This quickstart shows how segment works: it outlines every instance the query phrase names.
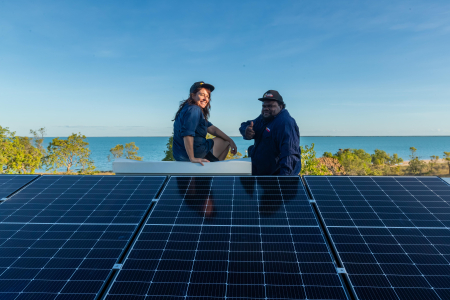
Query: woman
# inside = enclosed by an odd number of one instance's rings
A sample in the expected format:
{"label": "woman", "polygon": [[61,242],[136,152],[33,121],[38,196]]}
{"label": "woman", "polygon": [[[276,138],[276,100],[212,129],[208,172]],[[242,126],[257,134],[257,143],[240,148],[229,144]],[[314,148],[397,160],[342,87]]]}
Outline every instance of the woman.
{"label": "woman", "polygon": [[[228,153],[230,148],[233,155],[237,153],[237,148],[233,140],[220,130],[208,121],[210,108],[211,93],[215,87],[202,81],[193,84],[190,89],[190,94],[188,99],[181,102],[180,106],[175,116],[174,123],[173,154],[176,161],[189,161],[203,165],[203,162],[211,162],[224,160]],[[207,132],[217,137],[211,139],[206,139]]]}

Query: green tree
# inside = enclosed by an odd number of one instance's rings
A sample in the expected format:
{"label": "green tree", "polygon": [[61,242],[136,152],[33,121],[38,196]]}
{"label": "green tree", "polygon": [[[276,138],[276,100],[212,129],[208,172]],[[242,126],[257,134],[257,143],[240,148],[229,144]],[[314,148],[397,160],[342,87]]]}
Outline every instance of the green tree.
{"label": "green tree", "polygon": [[161,160],[164,161],[175,161],[175,160],[173,156],[173,133],[172,135],[169,139],[166,145],[167,149],[167,150],[164,151],[165,155],[165,157]]}
{"label": "green tree", "polygon": [[414,175],[416,175],[420,174],[425,166],[425,163],[419,160],[419,158],[416,154],[417,149],[414,147],[410,147],[411,154],[410,157],[409,165],[407,169],[408,172]]}
{"label": "green tree", "polygon": [[301,153],[301,161],[302,167],[301,171],[299,175],[331,175],[326,166],[321,164],[319,160],[316,157],[316,152],[314,149],[314,143],[312,143],[311,146],[305,145],[304,147],[300,145]]}
{"label": "green tree", "polygon": [[371,166],[372,160],[371,155],[362,149],[345,149],[343,150],[341,149],[334,155],[344,167],[347,174],[350,175],[381,175],[381,171],[376,169],[372,169]]}
{"label": "green tree", "polygon": [[131,142],[126,144],[125,145],[125,158],[128,159],[133,160],[142,161],[143,157],[137,156],[139,148],[135,144],[135,142]]}
{"label": "green tree", "polygon": [[447,161],[449,170],[449,175],[450,173],[450,152],[444,152],[445,160]]}
{"label": "green tree", "polygon": [[34,173],[37,168],[39,168],[43,154],[38,148],[33,145],[33,140],[28,137],[22,137],[16,136],[14,132],[9,131],[9,128],[4,128],[0,126],[0,173]]}
{"label": "green tree", "polygon": [[322,156],[322,157],[333,158],[333,154],[330,152],[324,152]]}
{"label": "green tree", "polygon": [[60,167],[65,167],[67,173],[70,173],[72,168],[80,168],[81,173],[91,173],[95,170],[94,163],[90,158],[90,149],[88,148],[89,144],[86,140],[86,136],[74,133],[66,139],[54,138],[47,147],[47,155],[45,163],[47,170],[51,170],[55,173]]}
{"label": "green tree", "polygon": [[123,156],[124,154],[124,146],[121,144],[119,144],[114,147],[110,149],[110,155],[108,155],[108,160],[111,161],[117,158],[119,158]]}
{"label": "green tree", "polygon": [[403,159],[398,157],[396,153],[391,156],[391,155],[382,150],[376,149],[374,154],[371,155],[372,167],[375,173],[380,172],[384,175],[389,175],[393,172],[398,174],[400,170],[400,166],[395,166],[403,161]]}
{"label": "green tree", "polygon": [[431,159],[429,163],[430,169],[430,173],[434,172],[433,171],[434,166],[435,167],[438,162],[439,158],[439,156],[433,155],[429,157],[431,158]]}
{"label": "green tree", "polygon": [[143,157],[137,156],[139,148],[135,145],[135,142],[131,142],[124,145],[120,144],[119,144],[114,147],[110,149],[110,155],[108,155],[108,160],[110,161],[114,159],[123,157],[127,159],[142,161]]}

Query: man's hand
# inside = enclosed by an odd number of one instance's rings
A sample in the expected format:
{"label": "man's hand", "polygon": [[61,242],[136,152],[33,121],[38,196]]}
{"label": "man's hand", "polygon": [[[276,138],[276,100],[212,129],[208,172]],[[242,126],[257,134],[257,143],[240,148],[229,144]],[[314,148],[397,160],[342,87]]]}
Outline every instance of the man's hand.
{"label": "man's hand", "polygon": [[246,130],[245,131],[245,135],[246,139],[250,139],[254,138],[255,134],[254,130],[253,129],[253,121],[251,121],[251,124],[247,126]]}
{"label": "man's hand", "polygon": [[204,166],[203,162],[209,162],[209,160],[201,158],[193,158],[189,160],[193,163],[199,163],[203,166]]}

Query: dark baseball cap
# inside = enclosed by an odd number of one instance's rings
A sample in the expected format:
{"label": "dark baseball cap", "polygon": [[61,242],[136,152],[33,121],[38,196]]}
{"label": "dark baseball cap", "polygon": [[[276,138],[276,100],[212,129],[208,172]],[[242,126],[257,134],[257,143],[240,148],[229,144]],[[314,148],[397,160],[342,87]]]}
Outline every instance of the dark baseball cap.
{"label": "dark baseball cap", "polygon": [[211,93],[214,89],[215,89],[213,85],[205,83],[206,82],[201,81],[200,82],[196,82],[192,85],[190,89],[190,93],[194,93],[198,88],[205,88],[210,90]]}
{"label": "dark baseball cap", "polygon": [[284,103],[282,96],[277,92],[279,91],[273,90],[268,90],[263,96],[262,98],[258,98],[258,100],[263,101],[277,101],[281,103]]}

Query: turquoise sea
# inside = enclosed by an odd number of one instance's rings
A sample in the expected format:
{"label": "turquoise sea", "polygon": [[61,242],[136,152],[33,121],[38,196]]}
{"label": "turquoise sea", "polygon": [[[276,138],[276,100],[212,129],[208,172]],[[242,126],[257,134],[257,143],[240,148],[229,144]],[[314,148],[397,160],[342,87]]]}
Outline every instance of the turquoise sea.
{"label": "turquoise sea", "polygon": [[[374,153],[375,149],[385,150],[386,152],[391,154],[396,153],[405,160],[409,160],[409,148],[413,146],[417,149],[417,155],[422,159],[430,159],[430,155],[437,155],[443,157],[443,151],[450,151],[450,136],[405,137],[328,137],[306,136],[300,139],[301,145],[310,145],[314,143],[318,158],[325,152],[330,152],[334,153],[341,149],[350,148],[363,149],[369,153]],[[112,163],[108,161],[109,150],[118,144],[122,144],[133,142],[140,148],[138,153],[146,161],[161,161],[164,156],[164,152],[169,137],[91,137],[87,139],[90,145],[91,155],[97,169],[103,171],[107,171],[112,170]],[[254,142],[246,141],[241,137],[233,137],[240,153],[245,154],[245,150]],[[48,136],[45,140],[45,144],[49,143],[53,138]]]}

